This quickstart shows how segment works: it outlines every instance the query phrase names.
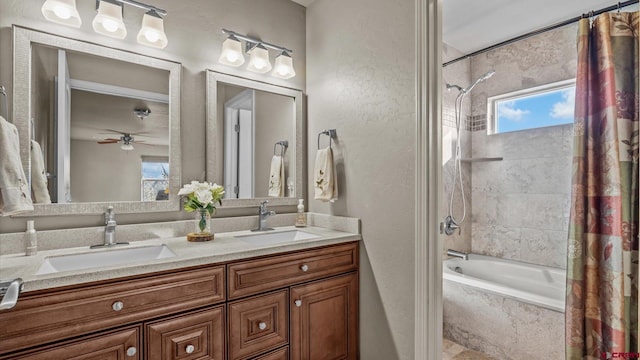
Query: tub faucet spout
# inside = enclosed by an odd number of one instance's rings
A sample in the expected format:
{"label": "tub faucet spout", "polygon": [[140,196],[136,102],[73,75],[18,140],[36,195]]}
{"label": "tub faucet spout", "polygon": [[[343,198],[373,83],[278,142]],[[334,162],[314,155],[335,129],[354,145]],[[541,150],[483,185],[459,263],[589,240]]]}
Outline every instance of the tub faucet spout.
{"label": "tub faucet spout", "polygon": [[456,257],[460,258],[464,260],[468,260],[468,254],[463,252],[455,251],[457,250],[448,249],[447,251],[447,255],[449,256]]}

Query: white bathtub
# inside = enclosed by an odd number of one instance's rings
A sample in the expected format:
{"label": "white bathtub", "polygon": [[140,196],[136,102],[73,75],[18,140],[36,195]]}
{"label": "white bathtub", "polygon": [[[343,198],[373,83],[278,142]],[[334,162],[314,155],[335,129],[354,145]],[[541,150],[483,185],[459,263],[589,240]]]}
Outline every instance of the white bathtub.
{"label": "white bathtub", "polygon": [[470,254],[468,261],[458,258],[448,259],[443,262],[443,274],[445,280],[453,281],[524,302],[564,313],[565,305],[566,271],[561,269],[524,263],[475,254]]}

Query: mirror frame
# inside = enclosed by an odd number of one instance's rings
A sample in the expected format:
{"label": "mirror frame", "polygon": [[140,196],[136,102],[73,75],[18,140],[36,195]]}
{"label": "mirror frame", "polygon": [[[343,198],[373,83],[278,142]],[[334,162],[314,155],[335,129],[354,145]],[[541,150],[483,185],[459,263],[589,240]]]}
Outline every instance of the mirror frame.
{"label": "mirror frame", "polygon": [[295,197],[266,197],[239,199],[224,199],[221,207],[254,207],[260,205],[260,201],[269,200],[269,206],[297,205],[297,199],[306,199],[306,140],[306,119],[304,111],[304,97],[302,91],[221,73],[207,69],[206,74],[207,117],[206,128],[206,181],[220,183],[223,179],[223,174],[216,174],[216,169],[218,165],[218,154],[223,154],[224,148],[223,143],[218,143],[213,135],[222,130],[218,128],[218,115],[217,92],[218,84],[227,84],[262,91],[293,98],[295,110],[295,138],[290,143],[289,149],[294,149],[295,161],[289,161],[289,173],[295,174]]}
{"label": "mirror frame", "polygon": [[32,44],[51,46],[70,51],[84,53],[169,71],[169,153],[170,159],[169,192],[169,200],[157,201],[125,201],[41,204],[34,204],[34,211],[15,216],[24,217],[62,215],[102,214],[108,206],[113,206],[116,213],[131,213],[180,211],[180,200],[177,194],[181,186],[181,151],[180,134],[181,64],[121,50],[24,28],[13,25],[13,114],[14,124],[18,129],[20,145],[20,154],[25,172],[29,180],[29,189],[31,185],[30,173],[31,165],[29,146],[31,136],[29,122],[31,115],[31,66]]}

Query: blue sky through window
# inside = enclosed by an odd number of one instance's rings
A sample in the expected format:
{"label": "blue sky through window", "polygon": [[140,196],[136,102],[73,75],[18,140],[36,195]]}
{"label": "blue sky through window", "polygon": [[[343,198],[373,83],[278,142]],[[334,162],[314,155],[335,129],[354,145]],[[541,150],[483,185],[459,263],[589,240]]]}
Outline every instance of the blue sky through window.
{"label": "blue sky through window", "polygon": [[575,93],[575,86],[552,90],[530,95],[526,95],[521,97],[496,101],[496,133],[508,132],[564,124],[573,123],[574,117]]}

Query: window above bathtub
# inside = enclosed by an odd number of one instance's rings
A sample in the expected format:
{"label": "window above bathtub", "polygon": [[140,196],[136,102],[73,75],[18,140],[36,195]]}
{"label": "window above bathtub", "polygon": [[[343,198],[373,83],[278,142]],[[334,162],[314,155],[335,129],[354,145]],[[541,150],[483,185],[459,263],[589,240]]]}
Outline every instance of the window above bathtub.
{"label": "window above bathtub", "polygon": [[488,134],[495,134],[539,128],[573,123],[574,119],[575,89],[575,79],[571,79],[494,96],[488,98],[487,127]]}

